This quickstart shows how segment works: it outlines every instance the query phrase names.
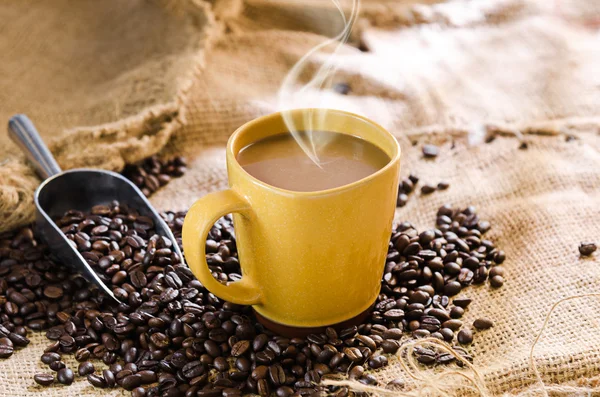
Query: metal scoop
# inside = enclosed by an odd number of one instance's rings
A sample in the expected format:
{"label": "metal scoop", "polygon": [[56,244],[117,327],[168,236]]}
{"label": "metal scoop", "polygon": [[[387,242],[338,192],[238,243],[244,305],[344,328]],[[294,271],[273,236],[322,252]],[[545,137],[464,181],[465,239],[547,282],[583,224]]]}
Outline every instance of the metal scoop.
{"label": "metal scoop", "polygon": [[9,120],[8,129],[9,136],[23,151],[34,166],[39,176],[44,180],[35,193],[34,199],[36,207],[36,226],[41,238],[46,242],[52,254],[63,263],[74,266],[84,277],[95,284],[116,302],[120,302],[114,295],[111,289],[107,286],[83,257],[69,242],[67,238],[53,220],[60,217],[68,210],[90,211],[93,206],[110,204],[114,200],[134,208],[142,215],[150,217],[154,222],[156,233],[171,240],[176,253],[183,258],[176,240],[165,222],[153,208],[142,192],[131,182],[119,174],[108,171],[89,169],[75,169],[63,172],[46,146],[29,118],[24,115],[15,115]]}

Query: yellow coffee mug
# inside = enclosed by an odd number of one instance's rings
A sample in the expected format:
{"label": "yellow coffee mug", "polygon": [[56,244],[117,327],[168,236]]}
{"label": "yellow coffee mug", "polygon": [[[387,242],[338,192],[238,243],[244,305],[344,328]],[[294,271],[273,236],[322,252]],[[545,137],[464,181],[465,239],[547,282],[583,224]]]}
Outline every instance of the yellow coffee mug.
{"label": "yellow coffee mug", "polygon": [[[235,159],[239,151],[248,145],[263,138],[289,131],[280,112],[262,117],[245,124],[235,131],[227,142],[226,157],[230,189],[209,194],[198,200],[190,209],[185,219],[182,234],[184,251],[189,267],[204,286],[218,297],[234,303],[253,306],[256,312],[272,322],[292,327],[317,327],[339,323],[359,315],[373,304],[379,293],[396,204],[400,164],[400,147],[394,136],[372,121],[351,113],[329,109],[325,116],[307,109],[289,111],[295,126],[300,130],[311,128],[357,136],[375,144],[389,156],[390,162],[377,172],[350,184],[322,191],[304,192],[286,190],[269,185],[248,174]],[[205,241],[212,226],[219,218],[228,213],[233,213],[238,252],[242,273],[241,280],[224,285],[213,277],[205,259]]]}

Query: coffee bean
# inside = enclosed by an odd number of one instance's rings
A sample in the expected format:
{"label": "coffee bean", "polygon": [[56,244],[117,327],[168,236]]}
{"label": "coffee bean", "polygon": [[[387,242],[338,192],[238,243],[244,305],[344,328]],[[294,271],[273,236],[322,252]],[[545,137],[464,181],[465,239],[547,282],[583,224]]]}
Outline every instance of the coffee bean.
{"label": "coffee bean", "polygon": [[[121,385],[125,390],[129,390],[130,391],[138,387],[142,384],[142,378],[138,374],[134,374],[126,377],[122,379],[122,381]],[[90,375],[89,377],[88,375],[88,381],[89,379]]]}
{"label": "coffee bean", "polygon": [[471,331],[468,329],[462,329],[458,332],[457,337],[457,339],[459,343],[464,344],[468,344],[472,343],[473,339],[473,335]]}
{"label": "coffee bean", "polygon": [[494,288],[499,288],[503,286],[504,282],[504,280],[502,276],[496,275],[490,279],[490,285]]}
{"label": "coffee bean", "polygon": [[203,364],[199,361],[192,361],[188,363],[182,368],[182,372],[185,377],[189,379],[199,376],[203,374],[205,370]]}
{"label": "coffee bean", "polygon": [[259,379],[257,383],[257,390],[259,395],[263,397],[267,397],[271,394],[270,389],[268,381],[265,379]]}
{"label": "coffee bean", "polygon": [[247,340],[241,340],[243,341],[239,341],[236,343],[234,345],[231,349],[231,355],[235,357],[237,357],[241,356],[247,352],[250,347],[250,342]]}
{"label": "coffee bean", "polygon": [[473,323],[473,325],[476,329],[481,330],[485,330],[490,328],[493,327],[493,322],[490,320],[486,318],[477,318]]}
{"label": "coffee bean", "polygon": [[384,352],[390,354],[395,354],[399,348],[399,343],[395,340],[390,340],[392,339],[383,341],[381,346]]}
{"label": "coffee bean", "polygon": [[91,362],[87,361],[84,361],[79,364],[78,368],[78,372],[79,376],[85,376],[90,374],[94,372],[95,370],[94,366]]}
{"label": "coffee bean", "polygon": [[214,360],[213,364],[215,368],[219,371],[224,372],[228,370],[229,369],[229,365],[226,358],[222,357],[218,357]]}
{"label": "coffee bean", "polygon": [[252,379],[256,380],[257,381],[266,378],[268,375],[268,371],[269,371],[268,367],[264,365],[259,365],[261,366],[257,366],[252,372],[251,375]]}
{"label": "coffee bean", "polygon": [[419,349],[415,349],[415,350],[417,357],[417,361],[423,364],[428,365],[435,363],[436,359],[436,354],[433,350],[421,348]]}
{"label": "coffee bean", "polygon": [[426,184],[421,187],[421,193],[424,195],[430,194],[436,191],[436,187],[432,185]]}
{"label": "coffee bean", "polygon": [[145,275],[142,271],[138,270],[133,270],[129,275],[132,285],[137,288],[140,289],[146,286],[147,282],[147,279]]}
{"label": "coffee bean", "polygon": [[146,395],[146,389],[145,389],[142,387],[138,387],[134,389],[133,388],[131,395],[133,397],[145,397]]}
{"label": "coffee bean", "polygon": [[444,286],[444,291],[446,295],[451,296],[458,294],[462,289],[462,288],[461,284],[457,281],[452,281],[448,283]]}
{"label": "coffee bean", "polygon": [[443,323],[442,324],[442,328],[447,328],[451,330],[456,331],[462,327],[462,321],[455,319],[450,319],[452,320],[448,320]]}
{"label": "coffee bean", "polygon": [[437,146],[430,144],[424,144],[422,148],[422,152],[425,158],[433,158],[437,157],[439,153],[439,149]]}
{"label": "coffee bean", "polygon": [[385,388],[391,390],[400,390],[404,389],[405,385],[405,384],[404,380],[397,378],[399,379],[395,379],[387,383]]}
{"label": "coffee bean", "polygon": [[69,385],[73,383],[74,379],[74,375],[71,369],[67,368],[63,368],[58,371],[57,376],[57,380],[61,383],[67,385]]}
{"label": "coffee bean", "polygon": [[289,397],[294,394],[294,389],[288,386],[280,386],[276,391],[276,396],[279,397]]}
{"label": "coffee bean", "polygon": [[472,301],[471,299],[467,298],[456,298],[452,301],[455,306],[456,306],[466,309]]}
{"label": "coffee bean", "polygon": [[402,330],[398,328],[391,328],[384,331],[382,337],[385,339],[389,339],[400,340],[402,336]]}
{"label": "coffee bean", "polygon": [[96,375],[92,374],[88,374],[87,377],[88,382],[93,386],[99,388],[106,388],[107,384],[103,377]]}
{"label": "coffee bean", "polygon": [[504,268],[501,266],[495,266],[490,269],[488,276],[491,278],[496,277],[494,276],[499,276],[503,277],[504,275]]}
{"label": "coffee bean", "polygon": [[378,355],[373,357],[368,361],[369,366],[373,369],[377,369],[387,365],[388,361],[386,357],[382,355]]}
{"label": "coffee bean", "polygon": [[374,340],[369,337],[365,335],[357,335],[356,339],[371,350],[374,351],[377,349],[377,345],[374,341]]}
{"label": "coffee bean", "polygon": [[593,254],[597,249],[597,245],[595,243],[589,242],[584,242],[580,243],[579,248],[578,247],[581,256],[589,256]]}
{"label": "coffee bean", "polygon": [[286,380],[286,376],[284,371],[280,364],[276,364],[269,367],[269,378],[271,381],[275,386],[279,386],[284,384]]}
{"label": "coffee bean", "polygon": [[450,312],[450,317],[454,319],[456,319],[461,318],[464,314],[464,310],[463,308],[459,306],[456,306],[452,308]]}
{"label": "coffee bean", "polygon": [[44,353],[41,357],[41,361],[45,364],[49,364],[52,362],[61,360],[61,355],[57,353],[53,352],[47,352],[49,353]]}
{"label": "coffee bean", "polygon": [[157,381],[157,375],[154,371],[148,370],[142,370],[137,373],[141,379],[142,384],[148,384],[153,383]]}
{"label": "coffee bean", "polygon": [[390,320],[399,320],[403,318],[404,316],[404,311],[400,309],[394,309],[386,311],[383,315],[386,318]]}
{"label": "coffee bean", "polygon": [[437,188],[440,190],[445,190],[449,188],[450,184],[448,182],[442,181],[438,183]]}
{"label": "coffee bean", "polygon": [[55,380],[54,375],[46,373],[40,373],[34,375],[34,381],[40,385],[43,386],[47,386],[51,385],[54,381]]}
{"label": "coffee bean", "polygon": [[441,324],[439,320],[436,318],[432,316],[423,316],[420,321],[420,324],[419,328],[426,330],[430,332],[434,332],[440,329]]}
{"label": "coffee bean", "polygon": [[7,358],[11,356],[14,352],[14,347],[13,343],[10,339],[6,337],[2,337],[1,339],[0,337],[0,358]]}
{"label": "coffee bean", "polygon": [[339,94],[344,95],[348,95],[350,91],[350,86],[346,83],[337,83],[332,86],[333,90]]}
{"label": "coffee bean", "polygon": [[343,353],[347,356],[350,361],[356,362],[361,361],[363,358],[362,352],[358,349],[353,347],[349,348],[344,348]]}
{"label": "coffee bean", "polygon": [[29,339],[25,337],[15,333],[9,333],[7,337],[12,342],[14,346],[20,347],[24,347],[28,345],[31,341]]}
{"label": "coffee bean", "polygon": [[104,370],[103,371],[103,377],[108,387],[114,387],[116,384],[116,380],[113,372],[107,369],[106,369]]}
{"label": "coffee bean", "polygon": [[225,397],[241,397],[242,393],[241,390],[234,388],[226,388],[222,390],[222,396]]}

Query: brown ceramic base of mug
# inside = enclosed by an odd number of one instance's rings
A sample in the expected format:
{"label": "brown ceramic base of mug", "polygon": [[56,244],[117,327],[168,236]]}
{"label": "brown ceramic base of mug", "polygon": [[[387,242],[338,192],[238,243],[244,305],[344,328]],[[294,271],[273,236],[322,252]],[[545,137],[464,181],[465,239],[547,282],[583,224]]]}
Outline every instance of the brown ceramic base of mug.
{"label": "brown ceramic base of mug", "polygon": [[370,313],[374,305],[373,303],[369,308],[358,315],[352,318],[339,323],[320,327],[295,327],[277,323],[264,317],[254,310],[253,311],[259,323],[260,323],[271,331],[279,335],[290,338],[295,337],[305,337],[311,334],[315,334],[324,333],[327,327],[331,327],[338,331],[342,329],[363,323]]}

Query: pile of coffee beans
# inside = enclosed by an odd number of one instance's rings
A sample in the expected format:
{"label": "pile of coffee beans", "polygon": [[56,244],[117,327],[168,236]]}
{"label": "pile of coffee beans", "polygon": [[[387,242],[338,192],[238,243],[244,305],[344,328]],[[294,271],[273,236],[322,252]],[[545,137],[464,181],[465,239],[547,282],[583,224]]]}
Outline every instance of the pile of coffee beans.
{"label": "pile of coffee beans", "polygon": [[[456,346],[456,350],[470,360],[469,352],[455,343],[468,345],[477,331],[493,326],[489,319],[477,319],[472,327],[464,326],[460,319],[470,302],[468,298],[455,296],[471,283],[488,283],[494,287],[502,286],[504,253],[482,237],[491,225],[479,219],[471,206],[461,211],[444,205],[438,212],[436,228],[420,233],[409,223],[400,223],[392,235],[380,294],[367,321],[361,325],[338,330],[329,327],[324,333],[300,338],[288,338],[273,334],[255,321],[251,308],[222,301],[205,289],[174,251],[171,241],[156,234],[152,220],[138,214],[135,210],[114,202],[110,205],[94,207],[89,214],[70,210],[57,222],[72,243],[111,286],[123,303],[117,305],[66,266],[48,260],[47,250],[35,237],[31,228],[0,235],[0,357],[9,357],[15,349],[29,344],[27,327],[35,331],[43,330],[50,342],[40,361],[49,368],[33,377],[37,385],[48,386],[57,382],[68,385],[77,377],[84,377],[96,388],[122,387],[136,396],[183,396],[228,397],[251,393],[267,396],[317,396],[332,394],[340,397],[356,394],[344,387],[324,387],[319,381],[336,374],[344,374],[365,384],[377,384],[377,379],[368,371],[388,365],[388,354],[397,352],[402,339],[429,336],[442,339]],[[215,278],[223,282],[239,280],[241,276],[232,219],[227,215],[213,226],[206,242],[207,260]],[[454,357],[430,349],[418,348],[417,359],[425,365],[453,363]],[[184,213],[167,212],[162,215],[180,243]],[[72,354],[79,363],[78,368],[69,368],[62,358]]]}
{"label": "pile of coffee beans", "polygon": [[[444,204],[437,212],[436,228],[419,233],[410,222],[400,223],[391,239],[379,298],[371,317],[371,324],[382,324],[399,334],[402,330],[410,332],[414,338],[432,337],[452,343],[456,340],[461,344],[468,345],[474,340],[471,328],[463,328],[462,317],[471,300],[466,298],[453,298],[469,285],[488,283],[493,289],[504,285],[504,269],[501,265],[505,259],[505,253],[495,247],[494,243],[482,237],[490,228],[490,223],[479,218],[472,206],[460,210]],[[428,357],[418,359],[425,364],[452,361],[453,357],[449,355],[438,355],[425,349],[420,351]],[[477,319],[473,325],[478,330],[490,328],[493,324],[489,319]],[[398,348],[398,344],[393,345],[386,340],[384,351],[394,353]]]}
{"label": "pile of coffee beans", "polygon": [[184,158],[179,156],[164,160],[156,156],[152,156],[137,164],[127,165],[123,171],[123,175],[132,181],[147,196],[149,196],[161,187],[165,185],[173,178],[182,176],[187,170],[187,164]]}
{"label": "pile of coffee beans", "polygon": [[[402,179],[399,186],[398,193],[397,203],[397,207],[404,207],[409,199],[409,195],[415,191],[419,182],[419,177],[411,173],[408,177]],[[432,193],[438,190],[447,190],[450,186],[448,182],[442,181],[436,185],[426,184],[422,185],[420,190],[422,195],[427,195]]]}

